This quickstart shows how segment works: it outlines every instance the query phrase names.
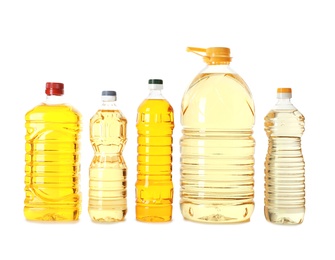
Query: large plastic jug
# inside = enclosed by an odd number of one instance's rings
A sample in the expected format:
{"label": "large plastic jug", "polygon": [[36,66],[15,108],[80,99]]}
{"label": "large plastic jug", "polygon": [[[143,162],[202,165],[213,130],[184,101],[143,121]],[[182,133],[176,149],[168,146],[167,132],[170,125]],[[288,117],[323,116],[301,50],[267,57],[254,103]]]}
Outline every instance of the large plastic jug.
{"label": "large plastic jug", "polygon": [[221,47],[214,47],[206,49],[189,47],[188,50],[202,56],[206,66],[194,79],[183,96],[181,110],[182,137],[180,142],[181,146],[181,188],[180,193],[181,197],[180,204],[182,214],[185,219],[198,222],[217,223],[236,223],[249,221],[254,209],[254,192],[253,188],[254,182],[254,140],[253,136],[254,114],[254,105],[251,93],[247,85],[241,77],[230,68],[231,57],[229,48]]}

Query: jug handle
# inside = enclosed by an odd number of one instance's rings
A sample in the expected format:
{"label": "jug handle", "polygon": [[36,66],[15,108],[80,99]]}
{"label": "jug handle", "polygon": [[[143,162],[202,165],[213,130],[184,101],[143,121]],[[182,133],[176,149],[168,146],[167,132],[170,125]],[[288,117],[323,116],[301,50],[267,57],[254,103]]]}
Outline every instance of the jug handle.
{"label": "jug handle", "polygon": [[192,52],[202,57],[203,57],[205,56],[201,54],[198,52],[205,53],[206,53],[206,49],[205,48],[191,47],[187,47],[186,51],[188,52]]}

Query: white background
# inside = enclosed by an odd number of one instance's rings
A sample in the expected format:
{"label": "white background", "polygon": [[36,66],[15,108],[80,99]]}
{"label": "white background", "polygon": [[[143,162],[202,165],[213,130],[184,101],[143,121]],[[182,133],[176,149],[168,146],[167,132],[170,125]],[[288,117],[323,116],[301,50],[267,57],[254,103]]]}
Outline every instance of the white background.
{"label": "white background", "polygon": [[[334,146],[332,122],[335,48],[334,32],[335,18],[332,1],[210,1],[135,1],[0,1],[0,88],[1,124],[0,235],[0,259],[122,259],[305,259],[333,259],[334,207],[333,192],[335,183],[332,150]],[[210,225],[184,221],[179,209],[179,139],[181,135],[180,106],[183,94],[195,76],[205,65],[199,56],[186,52],[186,46],[207,47],[225,46],[231,48],[232,61],[231,67],[245,79],[253,95],[256,109],[254,136],[256,140],[255,159],[255,210],[249,223],[229,225]],[[27,222],[23,217],[24,185],[24,114],[45,99],[44,88],[47,81],[64,82],[66,100],[80,111],[83,117],[81,164],[82,213],[79,222],[67,224],[44,224]],[[303,224],[296,226],[273,225],[265,220],[263,213],[264,160],[268,143],[263,128],[263,118],[276,101],[276,87],[291,87],[293,91],[292,103],[306,116],[306,130],[302,139],[303,152],[306,164],[306,215]],[[135,221],[136,141],[136,109],[148,93],[147,84],[149,78],[162,78],[164,82],[164,94],[175,110],[173,179],[175,188],[173,221],[165,224],[148,224]],[[118,105],[128,119],[128,140],[123,154],[128,166],[128,213],[124,222],[112,224],[96,224],[91,222],[87,211],[88,191],[88,170],[93,154],[88,135],[89,120],[100,104],[100,93],[104,88],[118,91]]]}

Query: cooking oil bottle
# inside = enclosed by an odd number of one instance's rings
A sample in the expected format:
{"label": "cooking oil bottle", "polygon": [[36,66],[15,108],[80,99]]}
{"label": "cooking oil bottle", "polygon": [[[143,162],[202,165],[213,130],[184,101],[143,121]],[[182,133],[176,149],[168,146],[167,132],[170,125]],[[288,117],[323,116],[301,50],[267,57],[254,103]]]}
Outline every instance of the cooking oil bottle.
{"label": "cooking oil bottle", "polygon": [[80,150],[81,114],[74,108],[68,104],[64,103],[63,97],[64,91],[64,84],[55,82],[47,82],[45,91],[46,95],[46,100],[29,111],[25,114],[26,142],[25,149],[26,153],[25,160],[25,190],[24,215],[27,220],[42,221],[69,221],[78,220],[81,212],[81,194],[79,184],[80,158],[79,154]]}
{"label": "cooking oil bottle", "polygon": [[273,109],[269,111],[265,118],[265,131],[268,137],[268,151],[265,162],[265,205],[264,210],[265,218],[272,223],[283,224],[299,224],[303,222],[305,211],[305,165],[302,153],[301,144],[301,138],[304,131],[305,119],[303,115],[294,107],[290,100],[292,96],[292,92],[291,88],[277,88],[277,102]]}
{"label": "cooking oil bottle", "polygon": [[137,117],[138,147],[137,168],[138,172],[136,186],[136,219],[145,222],[166,222],[172,219],[173,190],[172,175],[172,137],[174,126],[174,115],[173,108],[166,99],[162,96],[163,82],[161,79],[150,79],[149,84],[150,94],[142,103],[138,108]]}
{"label": "cooking oil bottle", "polygon": [[118,108],[116,102],[117,98],[116,91],[102,91],[102,103],[100,108],[90,120],[90,140],[95,154],[90,166],[89,183],[89,202],[88,211],[93,222],[114,222],[124,220],[127,212],[127,168],[123,157],[122,152],[127,140],[126,131],[127,121],[125,117]]}
{"label": "cooking oil bottle", "polygon": [[202,56],[207,66],[196,76],[183,96],[181,110],[182,136],[180,141],[181,147],[181,175],[180,204],[183,217],[187,220],[209,223],[236,223],[249,221],[254,209],[254,192],[253,188],[254,182],[254,140],[253,136],[254,114],[254,104],[250,90],[242,78],[230,68],[231,57],[229,48],[221,47],[214,47],[206,49],[189,47],[187,50]]}

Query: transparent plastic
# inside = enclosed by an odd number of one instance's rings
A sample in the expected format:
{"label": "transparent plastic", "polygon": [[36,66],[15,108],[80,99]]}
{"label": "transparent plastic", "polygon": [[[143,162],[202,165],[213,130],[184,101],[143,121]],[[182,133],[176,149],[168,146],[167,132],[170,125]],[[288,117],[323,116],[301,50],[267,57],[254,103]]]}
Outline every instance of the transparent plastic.
{"label": "transparent plastic", "polygon": [[101,107],[90,120],[90,139],[94,152],[94,157],[90,165],[89,178],[89,203],[88,210],[91,220],[95,222],[114,222],[124,220],[127,212],[127,167],[124,159],[122,153],[127,140],[127,120],[121,111],[117,107],[116,101],[112,101],[107,98],[102,103]]}
{"label": "transparent plastic", "polygon": [[213,61],[210,57],[205,57],[208,64],[195,78],[183,96],[181,110],[182,137],[180,141],[181,149],[181,176],[180,205],[182,214],[185,219],[198,222],[213,223],[229,223],[248,222],[254,210],[254,178],[254,140],[253,136],[254,114],[254,103],[249,88],[241,77],[230,68],[230,57]]}
{"label": "transparent plastic", "polygon": [[80,147],[81,115],[77,110],[68,104],[64,103],[63,96],[55,96],[51,95],[46,97],[46,101],[27,112],[25,116],[26,140],[25,151],[26,149],[25,166],[25,190],[24,213],[27,220],[42,221],[69,221],[78,220],[81,212],[81,194],[79,185],[80,159]]}
{"label": "transparent plastic", "polygon": [[153,89],[150,92],[149,97],[144,100],[138,109],[137,118],[138,144],[138,156],[137,158],[138,164],[137,168],[138,172],[136,186],[136,219],[145,222],[161,222],[170,221],[172,217],[173,190],[172,175],[172,137],[174,125],[174,115],[172,106],[169,103],[162,95],[161,90]]}
{"label": "transparent plastic", "polygon": [[264,210],[265,218],[272,223],[281,224],[299,224],[303,222],[305,211],[305,165],[301,147],[301,138],[304,131],[305,119],[303,115],[294,107],[289,98],[279,98],[275,106],[265,117],[265,129],[268,139],[268,150],[265,162],[265,189]]}

